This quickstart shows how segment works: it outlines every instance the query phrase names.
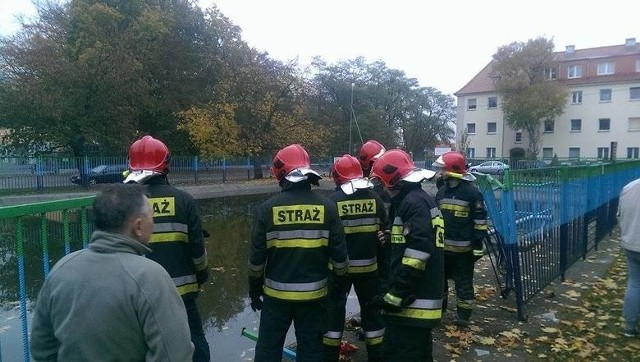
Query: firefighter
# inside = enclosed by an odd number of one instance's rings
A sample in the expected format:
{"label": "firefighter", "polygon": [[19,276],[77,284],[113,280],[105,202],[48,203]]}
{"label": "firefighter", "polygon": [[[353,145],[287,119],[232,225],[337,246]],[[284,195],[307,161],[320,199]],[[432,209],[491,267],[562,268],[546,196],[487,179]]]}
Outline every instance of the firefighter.
{"label": "firefighter", "polygon": [[[375,140],[369,140],[363,144],[359,152],[358,159],[360,162],[364,177],[370,177],[371,170],[373,163],[387,150],[382,144]],[[390,196],[385,192],[384,187],[381,183],[375,183],[374,189],[382,199],[384,203],[385,210],[388,214],[391,203]]]}
{"label": "firefighter", "polygon": [[464,155],[456,151],[450,151],[440,156],[435,162],[433,166],[438,169],[445,183],[437,190],[436,199],[445,221],[445,275],[443,312],[447,310],[448,280],[452,279],[455,285],[456,297],[456,317],[455,324],[461,327],[467,327],[472,313],[475,299],[473,281],[475,262],[483,256],[483,241],[487,234],[487,214],[482,195],[473,182],[476,178],[468,172]]}
{"label": "firefighter", "polygon": [[344,227],[349,263],[349,274],[344,284],[330,283],[329,328],[322,339],[325,346],[325,361],[338,361],[341,342],[345,320],[347,296],[353,284],[359,302],[361,313],[361,322],[369,362],[382,361],[381,347],[384,331],[381,315],[374,310],[366,307],[379,292],[378,261],[381,246],[376,233],[381,229],[380,225],[386,226],[388,222],[382,199],[372,188],[373,186],[369,180],[364,178],[360,163],[355,157],[346,154],[336,160],[331,169],[331,175],[337,187],[335,192],[329,197],[337,203],[338,212]]}
{"label": "firefighter", "polygon": [[374,299],[373,306],[382,309],[386,326],[383,347],[385,361],[433,361],[432,329],[440,324],[444,280],[443,273],[444,222],[434,199],[422,189],[421,182],[434,176],[434,171],[417,168],[406,152],[398,149],[386,151],[373,165],[371,178],[380,180],[391,197],[392,203],[389,216],[391,223],[390,235],[379,231],[379,237],[389,244],[389,264],[388,289]]}
{"label": "firefighter", "polygon": [[281,361],[284,342],[292,320],[294,324],[297,344],[297,359],[301,361],[321,361],[323,357],[323,335],[326,330],[326,307],[330,269],[338,280],[346,277],[348,263],[344,232],[335,202],[317,194],[311,190],[311,185],[317,185],[321,177],[317,172],[311,169],[309,155],[300,144],[292,144],[278,151],[273,160],[272,171],[281,188],[281,192],[265,201],[256,209],[248,267],[250,304],[254,311],[261,310],[258,341],[256,346],[255,361],[262,362]]}
{"label": "firefighter", "polygon": [[150,241],[151,252],[148,257],[163,266],[172,278],[183,301],[187,313],[192,342],[195,348],[192,361],[210,361],[209,345],[206,339],[196,300],[202,285],[208,280],[208,265],[200,214],[196,203],[190,194],[170,185],[167,176],[170,164],[170,151],[163,142],[150,136],[145,136],[131,144],[129,152],[129,172],[124,181],[126,183],[133,182],[146,185],[154,215],[154,229]]}

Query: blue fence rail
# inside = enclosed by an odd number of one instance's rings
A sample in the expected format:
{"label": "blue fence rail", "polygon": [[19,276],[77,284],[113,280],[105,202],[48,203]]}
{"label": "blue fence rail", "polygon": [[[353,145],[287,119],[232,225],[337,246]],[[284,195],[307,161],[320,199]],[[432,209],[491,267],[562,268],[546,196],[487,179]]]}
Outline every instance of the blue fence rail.
{"label": "blue fence rail", "polygon": [[484,196],[492,225],[488,246],[492,263],[501,288],[502,296],[506,298],[510,292],[514,292],[518,319],[525,320],[524,305],[558,276],[563,280],[567,269],[577,261],[586,257],[587,252],[598,247],[598,243],[615,227],[618,196],[623,186],[640,176],[640,160],[613,163],[566,167],[512,170],[507,170],[501,182],[488,175],[478,175],[478,184]]}

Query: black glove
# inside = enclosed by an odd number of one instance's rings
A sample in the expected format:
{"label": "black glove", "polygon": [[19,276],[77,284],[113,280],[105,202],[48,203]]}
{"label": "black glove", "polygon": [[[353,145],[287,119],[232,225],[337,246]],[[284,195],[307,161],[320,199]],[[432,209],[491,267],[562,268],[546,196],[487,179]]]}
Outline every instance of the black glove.
{"label": "black glove", "polygon": [[263,301],[261,297],[257,296],[258,297],[252,297],[251,300],[251,304],[250,304],[253,311],[259,311],[261,310],[263,305]]}
{"label": "black glove", "polygon": [[196,271],[196,275],[197,283],[200,285],[202,285],[207,282],[207,281],[209,277],[208,269],[206,267],[205,269],[200,271]]}
{"label": "black glove", "polygon": [[210,237],[210,233],[207,230],[203,229],[202,228],[202,233],[204,238],[206,238]]}

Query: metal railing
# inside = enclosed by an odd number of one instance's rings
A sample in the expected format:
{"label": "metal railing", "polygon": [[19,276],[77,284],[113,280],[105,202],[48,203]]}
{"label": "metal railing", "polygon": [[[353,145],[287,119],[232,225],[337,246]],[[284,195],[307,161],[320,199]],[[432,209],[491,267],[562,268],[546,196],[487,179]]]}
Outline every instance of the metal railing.
{"label": "metal railing", "polygon": [[640,160],[583,166],[557,167],[506,171],[501,181],[491,176],[477,174],[477,183],[484,196],[492,227],[489,239],[490,258],[500,285],[502,295],[505,299],[511,291],[515,292],[515,297],[518,319],[525,320],[524,304],[559,276],[563,280],[567,269],[580,259],[584,259],[589,251],[598,247],[598,243],[612,230],[616,223],[616,214],[619,193],[624,185],[640,176]]}
{"label": "metal railing", "polygon": [[39,289],[50,270],[52,264],[71,251],[86,247],[91,231],[88,212],[95,196],[6,207],[0,207],[0,247],[2,251],[2,278],[15,278],[15,284],[3,280],[3,284],[17,287],[3,290],[1,296],[2,302],[19,300],[21,332],[24,361],[29,361],[29,349],[27,316],[28,301],[35,300]]}

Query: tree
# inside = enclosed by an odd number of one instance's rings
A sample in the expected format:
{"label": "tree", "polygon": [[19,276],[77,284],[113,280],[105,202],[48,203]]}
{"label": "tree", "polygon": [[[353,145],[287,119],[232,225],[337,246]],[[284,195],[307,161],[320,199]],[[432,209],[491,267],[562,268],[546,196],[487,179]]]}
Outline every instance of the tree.
{"label": "tree", "polygon": [[502,101],[502,109],[506,123],[514,130],[523,130],[527,132],[529,144],[527,151],[529,157],[536,159],[540,148],[541,123],[547,120],[551,120],[562,114],[568,93],[565,87],[555,80],[548,79],[549,71],[558,69],[558,64],[554,58],[554,43],[550,40],[541,37],[525,42],[515,42],[499,48],[497,52],[493,55],[492,76],[496,81],[496,89]]}

